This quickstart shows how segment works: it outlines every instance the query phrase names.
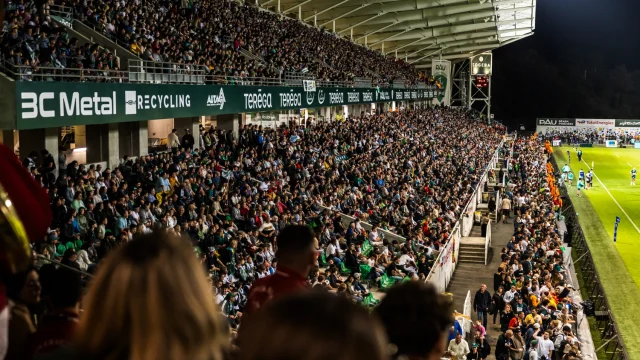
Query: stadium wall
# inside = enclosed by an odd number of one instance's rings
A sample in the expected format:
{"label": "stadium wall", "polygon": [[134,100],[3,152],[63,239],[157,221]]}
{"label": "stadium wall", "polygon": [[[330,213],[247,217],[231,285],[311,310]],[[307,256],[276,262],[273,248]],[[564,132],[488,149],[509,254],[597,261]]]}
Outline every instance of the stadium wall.
{"label": "stadium wall", "polygon": [[541,133],[545,133],[550,130],[564,130],[593,129],[598,130],[615,129],[619,129],[631,131],[640,131],[640,119],[588,119],[566,118],[537,118],[536,125],[536,132]]}
{"label": "stadium wall", "polygon": [[317,108],[329,106],[364,104],[380,102],[431,100],[440,94],[438,89],[406,89],[344,88],[319,88],[308,91],[301,87],[228,85],[190,85],[111,83],[24,82],[15,82],[15,95],[8,97],[9,110],[14,109],[16,114],[11,120],[0,124],[4,130],[20,130],[79,125],[89,125],[150,120],[171,117],[178,118],[260,112],[279,110],[297,110],[303,108]]}

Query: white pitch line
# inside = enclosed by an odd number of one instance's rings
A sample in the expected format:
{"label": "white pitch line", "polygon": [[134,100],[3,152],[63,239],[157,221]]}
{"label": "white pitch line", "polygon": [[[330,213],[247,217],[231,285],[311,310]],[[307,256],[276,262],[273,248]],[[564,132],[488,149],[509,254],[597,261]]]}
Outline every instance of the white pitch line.
{"label": "white pitch line", "polygon": [[615,154],[616,157],[620,158],[620,155],[619,154]]}
{"label": "white pitch line", "polygon": [[627,165],[631,166],[629,167],[634,167],[634,166],[627,162]]}
{"label": "white pitch line", "polygon": [[[637,226],[626,212],[613,196],[604,184],[594,172],[593,174],[606,192],[608,193],[611,198],[620,209],[626,217],[634,227],[639,234],[640,232],[640,228]],[[583,162],[588,166],[588,165],[584,159],[583,158]]]}

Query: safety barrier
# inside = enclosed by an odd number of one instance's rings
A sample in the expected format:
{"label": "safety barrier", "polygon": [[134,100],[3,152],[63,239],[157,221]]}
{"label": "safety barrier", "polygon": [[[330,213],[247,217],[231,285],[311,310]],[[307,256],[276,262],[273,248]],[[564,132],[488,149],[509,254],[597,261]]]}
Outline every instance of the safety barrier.
{"label": "safety barrier", "polygon": [[153,83],[160,84],[164,83],[181,84],[204,84],[206,79],[206,75],[208,71],[203,65],[189,64],[180,64],[168,62],[160,62],[144,60],[128,59],[128,77],[130,82],[143,83]]}
{"label": "safety barrier", "polygon": [[472,301],[473,303],[472,296],[470,289],[467,293],[464,303],[463,308],[463,314],[465,318],[463,320],[461,325],[465,333],[467,334],[471,333],[472,328],[472,324],[471,320],[467,320],[467,319],[471,319],[472,309]]}
{"label": "safety barrier", "polygon": [[499,159],[500,151],[506,139],[503,138],[483,172],[481,177],[468,202],[461,214],[461,218],[460,219],[462,236],[469,236],[474,223],[474,214],[478,205],[482,200],[482,193],[484,188],[484,184],[487,182],[489,170],[495,167]]}
{"label": "safety barrier", "polygon": [[62,267],[80,274],[88,277],[92,278],[95,276],[87,272],[79,270],[73,267],[63,264],[60,262],[56,260],[50,259],[40,254],[36,254],[37,258],[46,262],[48,262],[57,266]]}
{"label": "safety barrier", "polygon": [[[607,354],[607,358],[611,360],[630,360],[629,355],[624,344],[618,325],[612,312],[605,292],[597,272],[593,258],[581,226],[565,186],[559,186],[563,203],[563,215],[571,238],[563,240],[571,245],[578,259],[574,261],[575,270],[581,273],[583,284],[580,290],[587,300],[592,302],[596,317],[592,327],[600,336],[601,345],[595,352],[602,350]],[[550,155],[550,160],[556,173],[560,173],[555,157]]]}
{"label": "safety barrier", "polygon": [[489,252],[491,245],[491,222],[489,221],[487,225],[486,231],[485,242],[485,259],[484,264],[487,265],[488,263],[488,258]]}
{"label": "safety barrier", "polygon": [[427,277],[427,281],[433,284],[439,292],[444,293],[454,273],[458,256],[461,237],[460,224],[456,224],[451,233],[450,239],[441,250],[432,267]]}

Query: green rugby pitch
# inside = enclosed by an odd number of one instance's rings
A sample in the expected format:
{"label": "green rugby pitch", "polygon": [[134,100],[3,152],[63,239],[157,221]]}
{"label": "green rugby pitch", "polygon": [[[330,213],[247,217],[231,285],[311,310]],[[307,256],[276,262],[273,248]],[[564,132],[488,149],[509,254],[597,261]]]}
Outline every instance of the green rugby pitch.
{"label": "green rugby pitch", "polygon": [[[623,341],[631,359],[640,359],[640,178],[635,186],[630,186],[631,178],[630,171],[634,167],[640,171],[640,149],[602,148],[603,147],[583,148],[582,162],[578,163],[576,151],[571,146],[554,147],[554,155],[560,168],[567,164],[567,150],[571,150],[571,161],[569,165],[575,176],[573,185],[568,192],[573,204],[593,257],[601,281],[622,335]],[[576,186],[579,170],[583,169],[587,173],[593,161],[594,167],[593,189],[581,190],[581,198],[576,196]],[[616,216],[621,218],[617,234],[617,242],[613,243],[613,233]]]}

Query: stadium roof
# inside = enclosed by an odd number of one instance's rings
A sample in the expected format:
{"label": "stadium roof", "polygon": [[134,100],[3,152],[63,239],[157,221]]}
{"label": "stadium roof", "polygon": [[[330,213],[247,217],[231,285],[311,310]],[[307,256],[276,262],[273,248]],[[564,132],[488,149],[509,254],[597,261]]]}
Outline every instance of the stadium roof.
{"label": "stadium roof", "polygon": [[535,28],[535,18],[536,0],[256,0],[260,7],[282,13],[286,16],[300,19],[308,24],[323,27],[357,43],[379,51],[389,56],[405,59],[419,68],[431,67],[431,58],[440,57],[454,61],[465,59],[475,54],[491,50],[531,35]]}

